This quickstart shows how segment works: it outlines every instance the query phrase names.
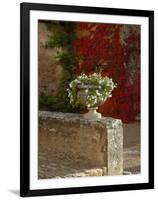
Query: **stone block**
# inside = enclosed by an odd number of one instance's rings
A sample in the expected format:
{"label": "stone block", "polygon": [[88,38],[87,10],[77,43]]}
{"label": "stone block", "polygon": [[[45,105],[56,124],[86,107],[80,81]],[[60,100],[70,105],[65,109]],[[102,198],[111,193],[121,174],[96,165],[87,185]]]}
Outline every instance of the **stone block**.
{"label": "stone block", "polygon": [[49,160],[49,164],[57,160],[62,162],[71,163],[77,171],[82,171],[78,169],[83,169],[81,175],[84,171],[85,176],[92,176],[115,175],[123,175],[123,133],[122,124],[121,120],[107,117],[104,117],[98,120],[90,120],[84,119],[82,114],[53,112],[41,111],[39,113],[39,132],[38,143],[39,153],[45,155],[45,159]]}

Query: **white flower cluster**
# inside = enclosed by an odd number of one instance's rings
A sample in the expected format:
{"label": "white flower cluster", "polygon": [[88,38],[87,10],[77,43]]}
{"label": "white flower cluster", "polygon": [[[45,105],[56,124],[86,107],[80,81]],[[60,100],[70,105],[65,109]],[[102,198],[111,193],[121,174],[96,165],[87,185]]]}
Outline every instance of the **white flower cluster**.
{"label": "white flower cluster", "polygon": [[110,77],[102,77],[101,74],[94,73],[91,75],[87,76],[86,74],[82,74],[75,79],[69,84],[69,88],[67,89],[68,93],[68,96],[72,105],[77,106],[81,103],[78,98],[77,94],[80,88],[84,89],[85,94],[86,96],[86,100],[85,105],[88,107],[93,107],[98,105],[105,101],[107,98],[112,97],[112,94],[111,94],[113,90],[116,86]]}

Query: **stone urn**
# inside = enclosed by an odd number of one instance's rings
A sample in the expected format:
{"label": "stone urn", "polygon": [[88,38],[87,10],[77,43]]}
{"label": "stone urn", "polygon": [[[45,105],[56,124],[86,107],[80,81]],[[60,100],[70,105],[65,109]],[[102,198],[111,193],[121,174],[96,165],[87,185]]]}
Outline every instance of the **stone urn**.
{"label": "stone urn", "polygon": [[78,85],[78,88],[77,97],[80,103],[85,106],[88,110],[88,112],[84,114],[84,118],[87,119],[93,120],[98,119],[100,119],[102,117],[101,113],[99,113],[97,112],[98,106],[102,105],[106,100],[108,98],[105,98],[101,100],[97,100],[95,104],[92,106],[88,105],[88,92],[91,90],[98,90],[100,89],[99,86],[93,85]]}

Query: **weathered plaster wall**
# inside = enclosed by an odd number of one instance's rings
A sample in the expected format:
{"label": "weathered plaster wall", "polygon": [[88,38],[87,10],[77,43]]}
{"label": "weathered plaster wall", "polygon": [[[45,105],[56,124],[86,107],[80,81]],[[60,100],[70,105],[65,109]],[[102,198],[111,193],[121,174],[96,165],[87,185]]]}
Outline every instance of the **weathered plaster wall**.
{"label": "weathered plaster wall", "polygon": [[52,48],[46,48],[45,45],[50,35],[52,35],[52,31],[50,32],[47,28],[46,24],[42,22],[39,22],[38,25],[39,40],[38,49],[39,47],[38,56],[38,63],[39,83],[39,95],[43,94],[46,95],[52,95],[56,94],[57,91],[62,77],[62,68],[60,64],[52,58],[55,56],[56,52],[56,50]]}

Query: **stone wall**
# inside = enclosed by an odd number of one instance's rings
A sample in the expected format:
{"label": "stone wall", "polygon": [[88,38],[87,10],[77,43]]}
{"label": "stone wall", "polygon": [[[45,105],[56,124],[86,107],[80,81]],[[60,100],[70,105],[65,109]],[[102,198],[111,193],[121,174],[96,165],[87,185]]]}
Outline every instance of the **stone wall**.
{"label": "stone wall", "polygon": [[56,55],[56,50],[52,48],[46,48],[46,42],[47,42],[50,35],[52,35],[52,30],[51,33],[47,27],[46,23],[42,22],[39,22],[38,25],[38,35],[39,39],[38,50],[38,62],[39,84],[38,89],[39,87],[39,95],[43,94],[46,95],[52,95],[56,94],[57,91],[63,74],[62,71],[62,67],[60,63],[54,60],[56,59],[52,58]]}
{"label": "stone wall", "polygon": [[[39,159],[39,177],[43,178],[45,177],[50,178],[58,176],[63,178],[69,174],[70,168],[75,168],[75,173],[82,172],[86,169],[90,170],[94,168],[98,168],[101,170],[97,173],[87,173],[93,175],[118,175],[123,174],[123,134],[122,125],[121,121],[116,119],[110,118],[103,118],[98,121],[92,121],[83,119],[81,114],[60,113],[54,112],[50,112],[41,111],[39,114],[39,140],[38,145],[39,151],[39,155],[43,155],[47,161],[43,162]],[[60,172],[56,169],[51,173],[45,170],[48,166],[57,165],[56,163],[57,161],[60,167],[66,163],[68,165],[72,164],[72,166],[67,169],[69,171],[64,171],[64,175],[62,175],[63,171],[61,169]]]}

